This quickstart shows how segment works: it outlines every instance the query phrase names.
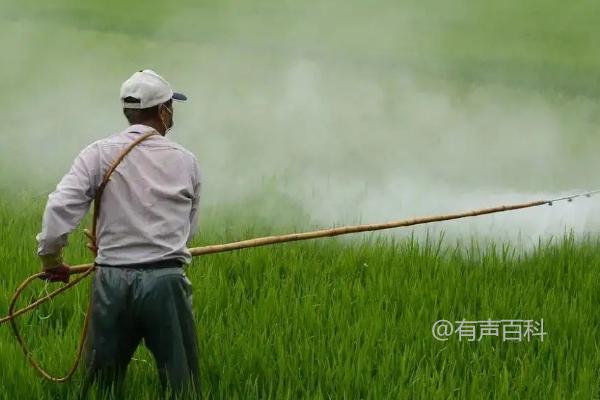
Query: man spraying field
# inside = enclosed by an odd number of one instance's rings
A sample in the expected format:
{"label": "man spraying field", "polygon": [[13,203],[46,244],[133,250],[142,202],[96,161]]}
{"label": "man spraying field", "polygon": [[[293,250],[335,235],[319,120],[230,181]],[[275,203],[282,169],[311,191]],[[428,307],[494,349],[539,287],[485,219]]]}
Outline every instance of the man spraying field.
{"label": "man spraying field", "polygon": [[[142,339],[155,358],[162,387],[177,392],[197,390],[199,385],[198,348],[191,302],[192,287],[182,268],[192,260],[186,245],[197,229],[197,216],[201,184],[200,171],[194,155],[165,137],[173,125],[173,100],[186,101],[186,96],[173,92],[168,82],[152,70],[135,72],[121,87],[121,100],[124,113],[131,126],[122,132],[91,144],[81,152],[49,198],[44,214],[41,233],[37,237],[39,245],[38,251],[47,280],[69,282],[69,268],[62,259],[62,250],[67,242],[67,237],[81,221],[100,190],[102,201],[93,238],[93,249],[97,254],[85,355],[86,375],[82,393],[87,393],[91,384],[97,380],[101,390],[120,391],[129,361]],[[139,139],[143,140],[132,149],[112,173],[109,183],[103,186],[103,178],[124,149]]]}
{"label": "man spraying field", "polygon": [[[10,323],[16,338],[31,365],[46,379],[53,382],[67,382],[76,370],[84,344],[86,344],[86,376],[83,393],[87,393],[91,383],[99,379],[102,389],[121,386],[127,365],[142,338],[155,356],[162,386],[180,392],[187,388],[198,389],[198,352],[191,305],[191,286],[181,267],[193,257],[269,245],[427,224],[544,206],[599,194],[597,190],[549,199],[477,209],[449,214],[428,216],[373,224],[344,226],[307,232],[297,232],[187,249],[185,245],[195,231],[200,189],[200,173],[194,155],[163,137],[173,125],[172,100],[184,100],[185,96],[172,92],[168,83],[152,71],[146,70],[135,74],[123,85],[121,98],[126,116],[132,126],[123,132],[90,145],[76,159],[70,171],[50,196],[45,212],[42,231],[38,236],[43,272],[30,276],[18,286],[10,302],[7,315],[0,318],[0,324]],[[70,288],[96,271],[90,306],[86,315],[83,332],[89,331],[87,341],[80,340],[74,365],[65,376],[57,377],[47,372],[35,359],[14,320]],[[84,216],[92,200],[95,200],[91,248],[97,253],[95,263],[72,267],[64,265],[61,254],[69,234]],[[31,283],[40,277],[52,281],[69,282],[25,307],[16,309],[17,301]],[[69,275],[82,274],[71,282]]]}

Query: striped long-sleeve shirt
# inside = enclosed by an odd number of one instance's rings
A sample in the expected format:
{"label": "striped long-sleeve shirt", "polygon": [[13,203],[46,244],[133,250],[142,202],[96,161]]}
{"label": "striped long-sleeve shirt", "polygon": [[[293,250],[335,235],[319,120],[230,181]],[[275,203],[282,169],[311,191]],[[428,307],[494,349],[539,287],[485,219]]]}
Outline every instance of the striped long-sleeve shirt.
{"label": "striped long-sleeve shirt", "polygon": [[[192,261],[186,245],[197,229],[197,216],[200,196],[201,174],[195,156],[181,146],[160,135],[155,135],[141,143],[126,157],[113,174],[103,194],[98,223],[97,241],[98,251],[96,263],[116,266],[160,261],[168,259],[177,259],[185,263]],[[75,160],[70,170],[62,179],[54,192],[50,194],[44,214],[41,233],[37,235],[39,255],[47,267],[49,263],[56,265],[62,263],[61,252],[67,241],[68,234],[73,231],[84,217],[108,168],[124,148],[142,134],[154,129],[144,125],[133,125],[124,131],[93,143],[82,151]]]}

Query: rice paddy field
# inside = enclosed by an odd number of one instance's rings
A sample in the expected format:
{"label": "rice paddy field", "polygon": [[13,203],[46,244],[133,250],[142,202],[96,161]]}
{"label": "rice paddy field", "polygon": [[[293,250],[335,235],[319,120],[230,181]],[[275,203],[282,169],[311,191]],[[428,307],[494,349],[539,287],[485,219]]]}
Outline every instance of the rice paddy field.
{"label": "rice paddy field", "polygon": [[[14,1],[0,0],[1,97],[0,190],[0,315],[5,315],[12,294],[21,281],[39,270],[35,241],[47,196],[84,145],[125,127],[117,97],[119,84],[138,68],[153,67],[190,96],[190,103],[176,107],[174,138],[198,155],[205,179],[197,246],[347,224],[377,222],[543,198],[597,186],[600,99],[599,4],[592,1],[363,1],[328,1],[315,4],[281,1]],[[194,286],[194,308],[200,347],[202,398],[233,399],[600,399],[600,290],[600,199],[594,197],[567,204],[398,231],[278,245],[196,258],[186,271]],[[37,359],[52,372],[63,375],[72,364],[91,287],[88,281],[18,320],[19,325]],[[67,384],[46,383],[29,367],[8,325],[0,325],[0,399],[78,399],[82,370]],[[438,321],[543,320],[543,335],[512,341],[496,335],[434,338],[434,324]],[[128,368],[125,399],[156,399],[158,382],[152,355],[141,345]],[[72,236],[64,256],[72,266],[91,261],[79,228]],[[24,294],[21,306],[59,285],[38,282]]]}

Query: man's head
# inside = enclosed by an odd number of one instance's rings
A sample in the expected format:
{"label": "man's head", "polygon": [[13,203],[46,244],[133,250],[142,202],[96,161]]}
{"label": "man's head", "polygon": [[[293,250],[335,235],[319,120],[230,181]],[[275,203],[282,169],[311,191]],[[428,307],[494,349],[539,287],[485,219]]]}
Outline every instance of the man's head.
{"label": "man's head", "polygon": [[164,136],[173,125],[173,111],[172,100],[184,101],[188,98],[180,93],[173,92],[169,83],[163,78],[155,72],[151,70],[144,70],[135,73],[126,81],[123,84],[121,88],[121,100],[123,107],[124,113],[130,124],[144,124],[152,127],[158,130]]}
{"label": "man's head", "polygon": [[[143,108],[123,108],[124,114],[131,126],[132,125],[140,124],[153,127],[159,131],[163,135],[174,126],[172,100],[168,100],[168,101],[159,105]],[[126,98],[125,100],[131,101],[135,98]]]}

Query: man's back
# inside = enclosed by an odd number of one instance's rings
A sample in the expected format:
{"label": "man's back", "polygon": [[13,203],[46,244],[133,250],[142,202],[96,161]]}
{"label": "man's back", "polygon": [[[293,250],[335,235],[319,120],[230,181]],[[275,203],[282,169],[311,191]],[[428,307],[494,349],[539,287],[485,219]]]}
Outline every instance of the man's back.
{"label": "man's back", "polygon": [[[97,243],[98,249],[97,264],[114,266],[145,263],[174,259],[187,263],[192,259],[185,245],[195,232],[200,188],[200,174],[195,157],[182,147],[157,133],[140,144],[124,159],[113,174],[102,196],[102,205],[98,220]],[[146,125],[132,125],[125,131],[94,143],[83,150],[74,162],[73,167],[50,196],[43,229],[40,235],[40,252],[53,253],[56,244],[64,245],[62,238],[73,228],[55,223],[58,218],[52,218],[53,210],[72,214],[74,218],[87,210],[77,199],[85,198],[89,204],[108,169],[124,148],[141,135],[154,130]]]}
{"label": "man's back", "polygon": [[[197,202],[200,179],[195,157],[180,146],[159,135],[155,135],[140,144],[123,161],[112,177],[103,195],[101,211],[99,217],[97,234],[99,250],[97,264],[117,265],[153,262],[166,259],[177,259],[186,263],[192,259],[185,245],[195,231]],[[96,143],[103,175],[120,151],[138,136],[147,132],[151,129],[141,125],[134,125],[124,132]]]}

